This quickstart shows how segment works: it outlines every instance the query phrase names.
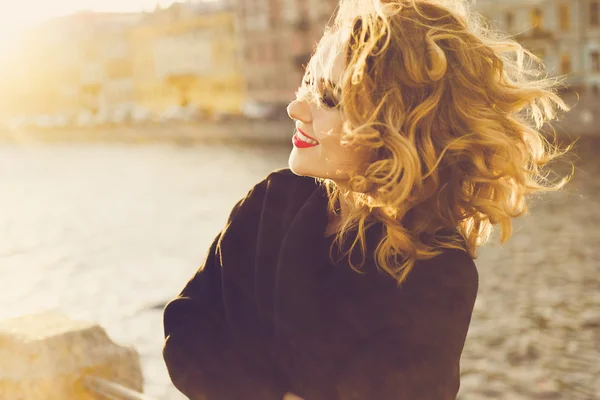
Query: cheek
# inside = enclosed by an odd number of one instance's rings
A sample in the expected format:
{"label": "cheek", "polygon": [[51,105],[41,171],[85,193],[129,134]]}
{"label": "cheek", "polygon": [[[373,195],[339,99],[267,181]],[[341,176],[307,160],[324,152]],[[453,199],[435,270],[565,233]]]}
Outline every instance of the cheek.
{"label": "cheek", "polygon": [[359,150],[354,147],[343,146],[341,143],[342,131],[344,121],[340,113],[327,111],[313,119],[313,128],[321,145],[319,147],[321,158],[330,165],[349,168],[358,168],[365,164],[369,159],[368,152],[363,150]]}
{"label": "cheek", "polygon": [[341,135],[332,135],[325,138],[321,142],[321,147],[322,157],[331,164],[335,164],[335,165],[353,169],[359,168],[364,165],[368,158],[365,153],[365,151],[358,150],[357,148],[345,146],[340,143]]}
{"label": "cheek", "polygon": [[318,110],[313,113],[313,128],[318,139],[331,137],[331,136],[338,137],[341,135],[344,121],[340,112],[328,110]]}

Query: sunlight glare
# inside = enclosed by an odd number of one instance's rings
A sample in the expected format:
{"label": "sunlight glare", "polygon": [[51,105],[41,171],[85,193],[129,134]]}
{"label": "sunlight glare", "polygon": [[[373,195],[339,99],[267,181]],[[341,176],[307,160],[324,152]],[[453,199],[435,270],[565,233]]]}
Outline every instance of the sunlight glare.
{"label": "sunlight glare", "polygon": [[18,38],[26,29],[46,20],[84,10],[100,12],[133,12],[153,10],[158,5],[164,7],[172,4],[175,0],[50,0],[21,0],[12,3],[0,16],[0,60],[5,60],[15,49],[18,44]]}

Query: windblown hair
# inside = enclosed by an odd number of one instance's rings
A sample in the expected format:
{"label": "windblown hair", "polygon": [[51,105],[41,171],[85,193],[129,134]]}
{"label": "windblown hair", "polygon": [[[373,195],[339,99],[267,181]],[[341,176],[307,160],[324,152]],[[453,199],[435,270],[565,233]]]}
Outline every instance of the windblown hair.
{"label": "windblown hair", "polygon": [[[510,37],[495,30],[463,0],[341,0],[335,20],[327,30],[306,70],[305,81],[298,94],[318,102],[319,89],[309,77],[331,73],[336,51],[346,55],[346,64],[337,89],[340,94],[339,106],[345,117],[342,142],[371,151],[371,160],[350,174],[350,180],[344,185],[321,179],[328,193],[330,211],[335,213],[342,198],[350,204],[350,212],[336,238],[340,251],[344,246],[352,267],[360,271],[365,261],[367,249],[365,232],[374,224],[381,223],[385,230],[374,254],[377,265],[401,284],[417,260],[433,258],[447,248],[461,249],[476,259],[476,249],[490,240],[493,226],[500,226],[502,244],[511,237],[512,219],[528,211],[527,198],[535,193],[561,190],[573,175],[552,182],[544,168],[551,161],[569,151],[572,145],[563,150],[546,139],[542,129],[545,123],[558,117],[560,111],[569,109],[557,93],[562,81],[547,76],[540,60]],[[333,44],[331,53],[315,56],[326,43]],[[352,261],[355,250],[359,252],[361,262]]]}

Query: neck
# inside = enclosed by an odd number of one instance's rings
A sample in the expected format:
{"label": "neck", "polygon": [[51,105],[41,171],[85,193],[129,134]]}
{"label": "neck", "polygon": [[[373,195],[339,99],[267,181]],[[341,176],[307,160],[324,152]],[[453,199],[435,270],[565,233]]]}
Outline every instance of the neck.
{"label": "neck", "polygon": [[329,218],[327,228],[326,226],[325,236],[329,236],[335,234],[340,231],[343,221],[345,221],[349,214],[350,210],[350,206],[345,197],[340,196],[339,201],[339,209],[334,213],[329,212]]}
{"label": "neck", "polygon": [[340,207],[338,215],[340,219],[340,220],[344,220],[348,217],[350,210],[350,206],[346,198],[342,196],[340,198]]}

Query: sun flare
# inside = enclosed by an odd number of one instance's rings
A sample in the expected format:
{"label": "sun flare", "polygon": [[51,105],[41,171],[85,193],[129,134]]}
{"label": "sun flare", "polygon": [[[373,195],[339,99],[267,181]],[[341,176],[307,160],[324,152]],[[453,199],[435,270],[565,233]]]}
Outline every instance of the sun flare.
{"label": "sun flare", "polygon": [[29,28],[39,23],[52,18],[70,14],[82,10],[88,10],[100,12],[133,12],[153,9],[158,5],[163,7],[172,4],[176,0],[51,0],[22,0],[14,3],[0,15],[0,61],[8,59],[18,46],[18,37]]}

